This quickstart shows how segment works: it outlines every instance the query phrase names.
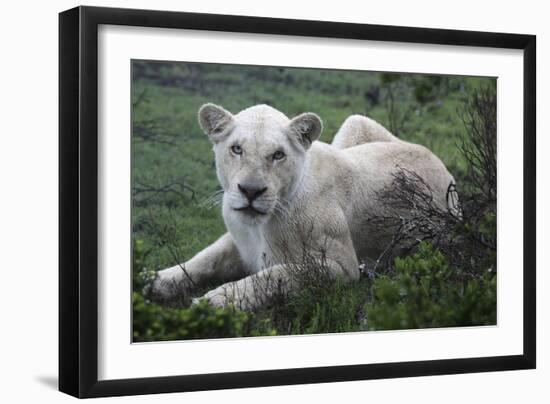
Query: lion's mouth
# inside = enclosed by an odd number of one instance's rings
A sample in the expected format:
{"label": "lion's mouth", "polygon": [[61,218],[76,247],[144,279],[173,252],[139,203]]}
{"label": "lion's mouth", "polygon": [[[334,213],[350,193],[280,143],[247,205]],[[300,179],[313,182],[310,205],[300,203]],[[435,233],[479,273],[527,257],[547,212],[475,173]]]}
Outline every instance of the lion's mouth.
{"label": "lion's mouth", "polygon": [[259,210],[255,208],[251,205],[247,205],[249,206],[246,206],[238,208],[234,208],[234,210],[247,214],[252,215],[266,215],[266,212]]}

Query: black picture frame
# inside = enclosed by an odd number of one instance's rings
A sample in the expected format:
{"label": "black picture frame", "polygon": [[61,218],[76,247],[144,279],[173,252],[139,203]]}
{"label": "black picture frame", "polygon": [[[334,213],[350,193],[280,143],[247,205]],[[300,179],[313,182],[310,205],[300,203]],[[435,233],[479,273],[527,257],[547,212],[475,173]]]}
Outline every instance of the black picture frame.
{"label": "black picture frame", "polygon": [[[536,36],[526,35],[344,23],[159,11],[86,7],[77,7],[59,14],[59,294],[59,390],[77,397],[96,397],[314,383],[524,369],[533,369],[536,365],[536,165],[535,157],[536,87]],[[366,40],[515,49],[523,50],[524,68],[523,119],[524,141],[523,174],[524,227],[523,232],[523,355],[490,357],[289,369],[98,381],[98,173],[98,28],[99,24],[170,28]]]}

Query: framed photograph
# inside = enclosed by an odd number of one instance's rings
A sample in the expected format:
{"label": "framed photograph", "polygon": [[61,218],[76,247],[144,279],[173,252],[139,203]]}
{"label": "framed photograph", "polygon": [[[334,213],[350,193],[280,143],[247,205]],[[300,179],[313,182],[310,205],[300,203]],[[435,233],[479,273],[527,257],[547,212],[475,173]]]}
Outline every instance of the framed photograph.
{"label": "framed photograph", "polygon": [[79,7],[59,14],[60,255],[59,282],[59,390],[79,398],[478,372],[536,368],[535,317],[535,99],[536,37],[525,35],[142,10]]}

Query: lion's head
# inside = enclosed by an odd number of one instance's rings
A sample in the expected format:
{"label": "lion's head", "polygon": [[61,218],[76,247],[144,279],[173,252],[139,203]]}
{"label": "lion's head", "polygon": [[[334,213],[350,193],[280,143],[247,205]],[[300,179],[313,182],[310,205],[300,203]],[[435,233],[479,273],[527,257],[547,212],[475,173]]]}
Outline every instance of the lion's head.
{"label": "lion's head", "polygon": [[307,151],[313,142],[319,138],[322,130],[322,122],[316,114],[304,113],[292,119],[287,118],[283,113],[267,105],[259,105],[248,108],[235,115],[219,106],[210,103],[202,106],[199,111],[199,124],[214,145],[217,175],[224,192],[224,211],[228,209],[236,214],[240,215],[245,222],[261,222],[279,209],[284,209],[284,205],[292,198],[302,178]]}

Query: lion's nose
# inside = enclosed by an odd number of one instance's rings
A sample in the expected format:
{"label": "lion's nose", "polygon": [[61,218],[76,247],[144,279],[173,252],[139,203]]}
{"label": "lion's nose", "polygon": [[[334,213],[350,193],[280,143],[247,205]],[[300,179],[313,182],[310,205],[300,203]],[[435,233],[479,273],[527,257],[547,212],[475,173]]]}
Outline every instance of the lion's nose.
{"label": "lion's nose", "polygon": [[268,187],[261,187],[254,185],[246,184],[240,185],[242,184],[238,184],[238,188],[240,192],[244,194],[250,203],[260,196],[261,195],[266,192],[267,188]]}

